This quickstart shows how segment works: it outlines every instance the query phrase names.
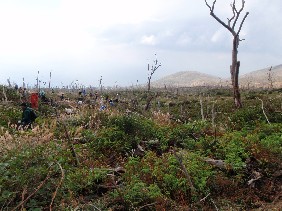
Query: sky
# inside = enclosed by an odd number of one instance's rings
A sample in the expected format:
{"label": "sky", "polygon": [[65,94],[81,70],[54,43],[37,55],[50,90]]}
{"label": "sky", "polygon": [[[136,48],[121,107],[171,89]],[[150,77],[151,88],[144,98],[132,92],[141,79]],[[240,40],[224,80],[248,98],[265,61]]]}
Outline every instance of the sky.
{"label": "sky", "polygon": [[[196,71],[224,78],[230,78],[229,67],[231,63],[232,39],[232,34],[209,15],[209,9],[206,5],[204,0],[0,0],[0,84],[7,84],[7,79],[21,86],[24,77],[24,82],[30,86],[35,85],[37,76],[44,87],[49,81],[51,71],[51,86],[67,86],[74,83],[86,86],[99,86],[99,81],[102,77],[102,86],[129,86],[147,83],[148,65],[153,65],[156,58],[161,65],[152,76],[152,81],[180,71]],[[282,0],[245,0],[246,2],[241,18],[249,12],[240,33],[240,38],[244,39],[239,46],[238,58],[241,62],[240,75],[256,70],[282,64]],[[232,16],[231,1],[217,0],[215,6],[215,14],[225,22]],[[242,0],[237,0],[237,8],[241,7]],[[214,0],[207,0],[211,5]]]}

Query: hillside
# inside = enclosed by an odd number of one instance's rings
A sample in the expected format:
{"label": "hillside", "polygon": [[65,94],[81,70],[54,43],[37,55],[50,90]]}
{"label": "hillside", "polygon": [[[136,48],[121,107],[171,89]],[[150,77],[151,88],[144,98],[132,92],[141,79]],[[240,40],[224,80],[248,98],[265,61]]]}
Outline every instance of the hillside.
{"label": "hillside", "polygon": [[[173,74],[169,75],[162,78],[151,83],[153,87],[164,87],[165,85],[169,87],[188,87],[203,86],[207,86],[230,85],[230,79],[228,78],[222,79],[216,76],[211,75],[202,73],[195,71],[183,71]],[[249,86],[247,87],[259,88],[263,87],[265,88],[270,86],[270,82],[268,76],[270,67],[258,70],[239,76],[239,80],[240,86],[244,87]],[[273,87],[282,87],[282,64],[272,67],[271,71],[271,75]]]}
{"label": "hillside", "polygon": [[269,74],[270,73],[272,79],[273,87],[279,88],[277,87],[282,87],[282,64],[280,65],[279,65],[272,67],[271,72],[269,71],[270,67],[251,72],[240,76],[240,83],[242,86],[246,86],[249,84],[250,87],[258,88],[263,87],[270,87]]}
{"label": "hillside", "polygon": [[220,82],[220,78],[215,76],[194,71],[183,71],[170,75],[169,75],[152,83],[152,86],[157,87],[162,87],[165,85],[169,87],[185,87],[204,86],[211,86],[218,85]]}
{"label": "hillside", "polygon": [[[104,96],[116,96],[116,90],[104,90],[104,95],[92,96],[88,95],[83,97],[83,103],[78,103],[78,95],[76,90],[65,93],[65,99],[59,98],[61,90],[46,89],[46,98],[39,98],[38,107],[34,106],[38,117],[31,127],[25,128],[18,122],[22,116],[21,104],[23,97],[14,88],[0,87],[0,96],[5,93],[6,99],[0,103],[0,206],[2,211],[15,210],[107,210],[115,211],[128,210],[144,211],[155,210],[177,211],[220,210],[280,210],[282,201],[282,127],[281,92],[270,92],[266,90],[242,91],[244,106],[239,110],[234,110],[232,97],[212,89],[191,96],[189,89],[176,93],[169,90],[155,94],[150,107],[146,110],[149,95],[146,90],[120,90],[117,101],[113,104],[104,100]],[[262,111],[260,99],[265,103]]]}

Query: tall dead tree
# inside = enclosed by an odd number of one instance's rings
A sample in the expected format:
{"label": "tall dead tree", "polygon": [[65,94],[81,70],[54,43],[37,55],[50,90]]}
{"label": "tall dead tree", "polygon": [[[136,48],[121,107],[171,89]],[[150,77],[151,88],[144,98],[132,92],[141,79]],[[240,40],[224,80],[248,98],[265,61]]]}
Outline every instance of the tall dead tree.
{"label": "tall dead tree", "polygon": [[273,78],[272,65],[268,71],[267,76],[268,76],[269,88],[270,89],[272,90],[273,88]]}
{"label": "tall dead tree", "polygon": [[147,102],[145,108],[145,110],[147,110],[151,107],[150,106],[152,99],[153,101],[154,95],[152,95],[150,91],[151,87],[151,80],[152,76],[155,72],[161,65],[157,59],[157,55],[155,53],[156,58],[153,62],[153,66],[152,64],[150,69],[150,64],[148,64],[148,81],[147,86],[148,84],[148,88],[147,92],[148,90]]}
{"label": "tall dead tree", "polygon": [[[220,18],[215,15],[214,11],[216,0],[214,0],[212,6],[206,2],[208,0],[204,0],[207,6],[210,10],[210,15],[218,22],[223,26],[232,34],[233,38],[232,59],[232,63],[230,67],[231,78],[233,91],[233,95],[234,101],[236,108],[240,108],[243,106],[242,105],[239,88],[239,82],[238,77],[239,75],[240,61],[238,61],[238,52],[239,42],[243,40],[239,38],[239,34],[241,31],[243,24],[249,13],[250,12],[246,12],[241,21],[240,24],[238,23],[240,15],[244,8],[245,4],[245,0],[242,0],[241,7],[238,11],[236,4],[236,0],[234,0],[231,4],[232,12],[233,14],[231,18],[227,18],[227,23],[226,23],[220,19]],[[240,26],[236,28],[237,22]]]}
{"label": "tall dead tree", "polygon": [[156,58],[153,62],[153,66],[152,64],[150,68],[150,64],[148,64],[148,85],[147,83],[148,87],[148,92],[150,92],[151,84],[151,80],[152,76],[155,72],[161,65],[161,63],[158,63],[157,57],[155,53]]}

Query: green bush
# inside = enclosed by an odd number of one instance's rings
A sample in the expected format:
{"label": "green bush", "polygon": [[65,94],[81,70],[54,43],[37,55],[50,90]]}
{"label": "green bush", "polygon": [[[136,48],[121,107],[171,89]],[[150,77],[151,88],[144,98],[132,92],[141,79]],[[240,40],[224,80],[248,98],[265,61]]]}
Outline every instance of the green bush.
{"label": "green bush", "polygon": [[137,177],[133,177],[129,183],[122,189],[122,196],[125,202],[130,205],[133,205],[134,207],[139,206],[145,205],[153,202],[158,198],[163,196],[159,187],[155,184],[147,184],[141,180]]}
{"label": "green bush", "polygon": [[107,126],[110,127],[116,127],[120,130],[122,131],[126,134],[132,137],[138,137],[141,139],[148,139],[154,136],[154,130],[155,126],[152,120],[139,116],[135,114],[131,114],[133,115],[124,115],[116,116],[112,118],[110,118]]}
{"label": "green bush", "polygon": [[69,171],[68,170],[65,180],[64,184],[64,188],[66,192],[71,191],[71,193],[78,196],[78,195],[82,194],[84,195],[96,193],[97,194],[99,188],[97,185],[104,182],[106,180],[108,171],[107,170],[99,169],[100,168],[93,169],[86,167],[81,167],[83,168],[73,169]]}
{"label": "green bush", "polygon": [[261,144],[266,148],[272,152],[277,153],[282,157],[282,133],[278,134],[273,134],[269,136],[268,136],[261,140]]}
{"label": "green bush", "polygon": [[[44,146],[33,148],[25,147],[21,152],[17,151],[12,151],[1,158],[0,169],[0,176],[1,180],[0,184],[0,189],[2,193],[2,197],[0,197],[0,204],[10,206],[14,206],[20,203],[21,197],[21,193],[26,189],[28,194],[32,193],[37,186],[44,180],[51,171],[51,166],[44,152]],[[53,185],[51,180],[47,180],[45,186],[38,190],[36,194],[33,198],[33,203],[30,203],[30,207],[27,206],[26,208],[41,208],[46,202],[50,200],[52,192],[51,193],[50,189]],[[56,170],[52,168],[52,172],[56,172]]]}
{"label": "green bush", "polygon": [[7,127],[9,123],[12,124],[16,124],[20,119],[21,121],[21,112],[20,108],[16,108],[12,106],[1,106],[0,109],[0,126]]}
{"label": "green bush", "polygon": [[[124,194],[130,194],[137,197],[128,197],[132,204],[140,203],[140,199],[147,201],[149,197],[142,192],[140,193],[140,189],[141,189],[151,196],[153,195],[158,197],[167,198],[174,200],[186,199],[187,202],[193,200],[196,195],[191,198],[191,188],[189,183],[175,156],[170,153],[166,153],[159,157],[154,152],[149,152],[142,158],[138,158],[130,157],[130,158],[126,166],[126,172],[123,178],[126,185],[126,191]],[[183,162],[192,178],[193,185],[199,193],[208,193],[209,189],[207,185],[208,180],[214,173],[212,169],[208,164],[204,162],[200,155],[183,151],[182,150],[181,155]],[[155,187],[152,189],[148,188],[150,187]],[[141,197],[139,194],[143,194]]]}
{"label": "green bush", "polygon": [[187,169],[192,179],[194,186],[198,192],[206,194],[209,193],[209,188],[207,185],[208,181],[215,173],[215,172],[212,168],[212,166],[208,165],[204,160],[203,162],[203,157],[198,153],[191,152],[187,151],[181,151],[181,153],[183,157],[183,162]]}
{"label": "green bush", "polygon": [[132,149],[135,144],[124,132],[115,127],[112,127],[108,128],[104,128],[100,130],[98,134],[94,137],[92,141],[88,143],[88,146],[94,157],[102,157],[111,155],[125,155]]}
{"label": "green bush", "polygon": [[240,130],[245,127],[248,128],[246,127],[253,129],[258,122],[265,121],[265,118],[262,112],[261,108],[252,106],[253,107],[245,107],[241,109],[237,110],[233,113],[232,114],[230,118],[231,122],[231,128],[233,127],[234,129],[239,130]]}
{"label": "green bush", "polygon": [[245,163],[246,159],[250,156],[247,150],[247,145],[244,132],[234,132],[232,133],[228,133],[219,138],[216,148],[216,152],[215,154],[219,157],[217,158],[222,159],[231,165],[232,169],[236,170],[240,170],[244,168],[246,166]]}

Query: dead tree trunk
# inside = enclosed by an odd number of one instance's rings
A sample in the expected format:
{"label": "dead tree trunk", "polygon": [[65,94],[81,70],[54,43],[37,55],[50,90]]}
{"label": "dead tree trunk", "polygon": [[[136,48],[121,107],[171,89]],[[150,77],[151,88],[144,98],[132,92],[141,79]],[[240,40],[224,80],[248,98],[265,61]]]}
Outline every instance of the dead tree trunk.
{"label": "dead tree trunk", "polygon": [[235,103],[236,108],[241,108],[242,106],[240,93],[239,88],[239,76],[240,60],[239,62],[237,57],[238,53],[238,50],[239,40],[238,36],[235,36],[233,40],[232,60],[232,64],[230,68],[231,78],[233,90],[234,105]]}
{"label": "dead tree trunk", "polygon": [[238,52],[239,42],[242,41],[239,37],[239,34],[242,28],[244,22],[249,13],[249,12],[246,13],[241,21],[241,22],[237,30],[235,28],[241,13],[243,11],[245,4],[245,0],[242,0],[241,8],[238,10],[236,6],[236,0],[234,0],[231,4],[233,15],[230,19],[228,17],[228,22],[226,23],[216,16],[214,12],[214,8],[215,6],[216,0],[214,0],[212,6],[207,3],[207,0],[205,0],[205,2],[207,6],[210,10],[210,15],[223,26],[231,33],[233,37],[232,56],[232,63],[230,67],[231,79],[233,91],[234,105],[235,103],[236,108],[241,108],[242,106],[241,98],[239,88],[239,75],[240,61],[238,61]]}

